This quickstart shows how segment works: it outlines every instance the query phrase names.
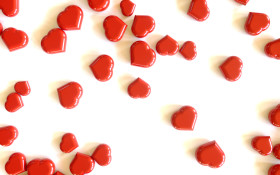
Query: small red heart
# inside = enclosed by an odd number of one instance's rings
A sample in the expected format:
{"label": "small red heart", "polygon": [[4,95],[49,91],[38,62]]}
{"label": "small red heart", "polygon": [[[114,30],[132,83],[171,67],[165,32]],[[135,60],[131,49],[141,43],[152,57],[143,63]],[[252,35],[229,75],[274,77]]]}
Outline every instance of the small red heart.
{"label": "small red heart", "polygon": [[112,58],[110,56],[106,55],[100,55],[90,66],[90,68],[94,75],[97,80],[104,82],[110,80],[113,74],[114,62]]}
{"label": "small red heart", "polygon": [[29,95],[31,90],[29,85],[28,81],[20,81],[22,82],[17,82],[14,87],[15,91],[19,94],[23,96],[25,96]]}
{"label": "small red heart", "polygon": [[188,41],[184,43],[179,52],[181,53],[183,57],[187,60],[192,60],[196,58],[197,54],[196,47],[195,43],[191,41]]}
{"label": "small red heart", "polygon": [[2,34],[3,28],[2,24],[0,22],[0,36]]}
{"label": "small red heart", "polygon": [[103,11],[107,9],[110,3],[110,0],[88,0],[88,3],[90,7],[91,8],[96,11],[101,12],[99,11]]}
{"label": "small red heart", "polygon": [[17,15],[19,11],[19,0],[4,0],[0,1],[0,9],[2,10],[3,14],[9,17],[12,17]]}
{"label": "small red heart", "polygon": [[8,174],[11,175],[16,175],[22,173],[26,171],[26,158],[24,154],[20,153],[15,153],[11,155],[9,159],[5,165],[5,169]]}
{"label": "small red heart", "polygon": [[207,4],[206,0],[192,0],[192,2],[191,3],[188,11],[188,15],[192,17],[198,21],[204,21],[209,17],[210,13],[210,11]]}
{"label": "small red heart", "polygon": [[53,175],[55,171],[55,165],[52,160],[48,159],[34,159],[28,163],[27,168],[28,175]]}
{"label": "small red heart", "polygon": [[12,126],[8,126],[4,127],[1,127],[0,130],[0,145],[5,146],[10,146],[18,136],[18,131],[16,127]]}
{"label": "small red heart", "polygon": [[136,6],[132,1],[128,0],[122,0],[120,4],[120,7],[123,15],[126,16],[131,16],[134,12]]}
{"label": "small red heart", "polygon": [[156,54],[154,50],[150,48],[150,47],[146,42],[142,41],[137,41],[133,43],[130,48],[131,61],[131,65],[148,68],[149,67],[150,67],[155,63],[156,59]]}
{"label": "small red heart", "polygon": [[271,42],[268,43],[265,47],[265,52],[267,56],[277,59],[280,59],[280,39],[276,39],[278,40],[275,40]]}
{"label": "small red heart", "polygon": [[159,54],[164,56],[167,55],[171,56],[176,54],[177,53],[179,49],[179,45],[177,41],[176,41],[168,35],[167,35],[159,41],[158,42],[156,46],[156,49]]}
{"label": "small red heart", "polygon": [[223,151],[220,147],[216,142],[217,141],[213,141],[206,143],[198,147],[196,151],[196,158],[199,163],[205,166],[208,166],[212,168],[218,168],[222,166],[224,164],[225,160],[225,155]]}
{"label": "small red heart", "polygon": [[268,28],[270,24],[270,20],[268,16],[267,15],[262,13],[258,13],[250,12],[247,18],[246,24],[245,25],[245,29],[247,33],[253,35],[257,35],[264,31]]}
{"label": "small red heart", "polygon": [[268,175],[280,175],[280,164],[276,164],[276,165],[271,166],[268,172]]}
{"label": "small red heart", "polygon": [[151,88],[150,85],[140,78],[137,78],[136,80],[131,83],[128,87],[128,92],[129,96],[136,99],[139,98],[145,98],[149,96],[151,92]]}
{"label": "small red heart", "polygon": [[197,117],[197,113],[195,109],[193,107],[189,106],[183,106],[179,111],[175,112],[172,116],[171,122],[172,122],[173,127],[179,130],[193,130],[196,122]]}
{"label": "small red heart", "polygon": [[237,2],[241,4],[245,5],[250,1],[248,0],[234,0]]}
{"label": "small red heart", "polygon": [[92,159],[97,162],[100,166],[106,166],[110,164],[112,158],[111,155],[111,149],[108,145],[104,144],[100,144],[96,149],[92,155]]}
{"label": "small red heart", "polygon": [[235,56],[230,56],[225,62],[220,65],[220,69],[224,76],[228,81],[237,81],[241,76],[242,72],[243,64],[241,59]]}
{"label": "small red heart", "polygon": [[63,52],[65,52],[66,46],[67,37],[66,33],[62,30],[58,28],[55,28],[48,32],[48,34],[42,39],[41,44],[42,48],[45,52],[49,54],[53,54]]}
{"label": "small red heart", "polygon": [[8,112],[15,112],[24,106],[21,96],[17,93],[12,93],[10,94],[9,94],[6,100],[5,107]]}
{"label": "small red heart", "polygon": [[262,155],[265,156],[269,155],[272,151],[272,145],[270,136],[257,136],[253,138],[251,143],[252,147]]}
{"label": "small red heart", "polygon": [[280,127],[280,104],[278,105],[273,109],[271,110],[268,116],[269,120],[274,126],[279,127]]}
{"label": "small red heart", "polygon": [[8,47],[9,51],[13,51],[26,47],[27,43],[28,45],[29,38],[28,40],[28,35],[24,32],[20,30],[18,30],[14,28],[6,28],[2,33],[2,38],[6,46]]}
{"label": "small red heart", "polygon": [[81,26],[83,19],[83,12],[81,8],[75,5],[70,5],[62,12],[58,15],[57,20],[58,25],[61,29],[66,30],[78,30],[82,27]]}
{"label": "small red heart", "polygon": [[52,175],[64,175],[64,174],[58,171],[57,172]]}
{"label": "small red heart", "polygon": [[83,175],[89,173],[94,169],[95,163],[91,157],[89,156],[78,152],[75,157],[72,161],[70,165],[70,170],[72,174],[79,175]]}
{"label": "small red heart", "polygon": [[111,16],[106,17],[103,23],[103,26],[105,30],[105,34],[108,40],[115,42],[120,41],[122,38],[126,30],[127,26],[128,25],[121,20],[121,19],[116,16],[111,15]]}
{"label": "small red heart", "polygon": [[71,109],[77,106],[81,97],[82,97],[83,91],[81,85],[75,82],[71,82],[57,89],[59,98],[61,104],[64,108]]}
{"label": "small red heart", "polygon": [[154,30],[155,26],[155,22],[153,18],[149,16],[147,16],[135,15],[134,20],[132,26],[132,33],[137,37],[142,38],[146,36]]}
{"label": "small red heart", "polygon": [[60,146],[61,151],[65,153],[69,153],[76,149],[79,146],[76,138],[74,134],[70,133],[65,133],[67,134],[64,134],[61,141]]}
{"label": "small red heart", "polygon": [[272,151],[274,156],[276,157],[274,158],[280,159],[280,144],[278,144],[274,146]]}

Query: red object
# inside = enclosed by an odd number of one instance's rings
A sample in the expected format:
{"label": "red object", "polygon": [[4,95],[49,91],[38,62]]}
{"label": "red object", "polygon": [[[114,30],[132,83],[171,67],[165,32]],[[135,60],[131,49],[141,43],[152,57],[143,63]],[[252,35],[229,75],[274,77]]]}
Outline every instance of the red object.
{"label": "red object", "polygon": [[96,149],[92,155],[93,160],[101,166],[106,166],[110,164],[112,158],[111,155],[111,149],[108,145],[104,144],[100,144]]}
{"label": "red object", "polygon": [[74,134],[70,133],[65,133],[67,134],[64,134],[61,141],[60,146],[61,151],[65,153],[69,153],[76,149],[79,146],[76,138]]}
{"label": "red object", "polygon": [[207,143],[206,143],[198,147],[196,151],[196,158],[199,163],[205,166],[208,166],[212,168],[218,168],[222,166],[224,164],[225,160],[225,155],[223,151],[216,142],[217,141],[212,141]]}
{"label": "red object", "polygon": [[0,22],[0,36],[2,34],[3,28],[2,24]]}
{"label": "red object", "polygon": [[6,28],[2,33],[2,38],[6,46],[8,47],[9,51],[13,51],[26,47],[28,43],[29,39],[28,40],[28,35],[24,32],[20,30],[18,30],[14,28]]}
{"label": "red object", "polygon": [[111,15],[111,16],[106,17],[103,23],[103,26],[105,30],[105,34],[108,40],[115,42],[121,40],[126,30],[127,26],[128,25],[121,20],[121,19],[116,16]]}
{"label": "red object", "polygon": [[48,159],[34,159],[28,163],[27,168],[28,175],[53,175],[55,171],[55,165],[52,160]]}
{"label": "red object", "polygon": [[234,0],[237,2],[241,4],[245,5],[250,1],[248,0]]}
{"label": "red object", "polygon": [[275,40],[271,42],[268,43],[265,47],[265,49],[264,49],[267,56],[277,59],[280,59],[280,39],[276,39],[278,40]]}
{"label": "red object", "polygon": [[58,25],[61,29],[66,30],[78,30],[82,27],[81,26],[83,19],[83,12],[81,8],[75,5],[70,5],[62,12],[58,15],[57,20]]}
{"label": "red object", "polygon": [[15,153],[11,155],[9,159],[5,165],[5,169],[7,173],[7,174],[12,175],[16,175],[22,173],[26,171],[26,158],[24,154],[20,153]]}
{"label": "red object", "polygon": [[181,53],[183,57],[187,60],[192,60],[196,58],[197,54],[196,47],[195,43],[191,41],[188,41],[184,43],[179,52]]}
{"label": "red object", "polygon": [[53,174],[55,175],[64,175],[64,174],[58,171],[55,173]]}
{"label": "red object", "polygon": [[246,24],[245,25],[245,29],[248,34],[253,35],[257,35],[264,31],[268,28],[270,24],[270,20],[268,16],[267,15],[262,13],[258,13],[250,12],[247,18]]}
{"label": "red object", "polygon": [[150,48],[150,47],[146,42],[142,41],[137,41],[133,43],[130,48],[131,64],[132,65],[146,68],[150,67],[155,63],[156,59],[156,54],[154,50]]}
{"label": "red object", "polygon": [[243,65],[242,60],[240,58],[235,56],[230,56],[225,62],[220,65],[220,69],[224,76],[228,81],[236,81],[241,77]]}
{"label": "red object", "polygon": [[132,26],[132,33],[137,37],[142,38],[146,36],[154,30],[155,26],[155,22],[153,18],[149,16],[147,16],[135,15],[134,20]]}
{"label": "red object", "polygon": [[195,109],[193,107],[189,106],[184,106],[178,111],[173,114],[172,117],[171,121],[174,128],[180,130],[192,130],[194,129],[197,118],[197,113]]}
{"label": "red object", "polygon": [[8,112],[15,112],[24,106],[21,96],[17,93],[13,93],[9,94],[7,98],[5,103],[5,107]]}
{"label": "red object", "polygon": [[94,169],[95,163],[91,157],[89,156],[78,152],[75,157],[72,161],[70,165],[70,170],[72,174],[79,175],[83,175],[89,173]]}
{"label": "red object", "polygon": [[271,166],[268,172],[268,175],[280,175],[280,164],[276,164],[276,165]]}
{"label": "red object", "polygon": [[18,136],[18,131],[16,127],[12,126],[8,126],[4,127],[1,127],[0,130],[0,145],[5,146],[10,146]]}
{"label": "red object", "polygon": [[17,82],[14,87],[15,91],[19,94],[23,96],[25,96],[29,95],[31,90],[29,85],[28,81],[19,81],[21,82]]}
{"label": "red object", "polygon": [[136,80],[131,83],[128,87],[128,92],[129,96],[136,99],[139,98],[145,98],[149,96],[151,92],[151,88],[150,85],[140,78],[137,78]]}
{"label": "red object", "polygon": [[107,9],[110,3],[110,0],[88,0],[88,3],[90,7],[91,8],[96,11],[101,12],[99,11],[103,11]]}
{"label": "red object", "polygon": [[257,136],[253,138],[251,143],[252,147],[262,155],[265,156],[269,155],[272,151],[272,145],[270,136]]}
{"label": "red object", "polygon": [[77,106],[81,97],[82,97],[83,91],[81,85],[75,82],[71,82],[57,89],[59,98],[61,104],[64,108],[71,109]]}
{"label": "red object", "polygon": [[100,55],[90,66],[90,68],[94,75],[97,80],[104,82],[110,80],[113,74],[114,62],[112,58],[110,56],[106,55]]}
{"label": "red object", "polygon": [[273,155],[278,159],[280,159],[280,144],[278,144],[274,146],[273,149]]}
{"label": "red object", "polygon": [[191,3],[188,11],[188,15],[192,17],[198,21],[204,21],[209,17],[210,13],[210,11],[207,4],[206,0],[192,0],[192,2]]}
{"label": "red object", "polygon": [[172,38],[168,35],[167,35],[159,41],[158,42],[156,46],[156,49],[159,54],[164,56],[167,55],[171,56],[176,54],[177,53],[179,49],[179,45],[177,41]]}
{"label": "red object", "polygon": [[126,16],[131,16],[134,12],[136,6],[132,1],[128,0],[122,0],[120,4],[120,7],[123,15]]}
{"label": "red object", "polygon": [[0,9],[2,10],[3,14],[9,17],[12,17],[17,15],[19,11],[19,0],[4,0],[0,1]]}
{"label": "red object", "polygon": [[278,105],[273,109],[271,110],[268,116],[269,120],[271,123],[272,124],[277,127],[280,127],[280,104]]}
{"label": "red object", "polygon": [[58,53],[65,52],[66,46],[67,37],[65,32],[62,30],[58,28],[55,28],[48,32],[48,34],[42,39],[41,44],[42,48],[45,52],[49,54],[53,54]]}

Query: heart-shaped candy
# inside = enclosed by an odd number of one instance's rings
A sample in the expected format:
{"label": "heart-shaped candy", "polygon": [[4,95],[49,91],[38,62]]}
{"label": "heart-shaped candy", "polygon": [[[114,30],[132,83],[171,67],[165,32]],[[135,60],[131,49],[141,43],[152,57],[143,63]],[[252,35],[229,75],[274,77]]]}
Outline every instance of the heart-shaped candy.
{"label": "heart-shaped candy", "polygon": [[72,161],[70,165],[70,170],[72,174],[79,175],[83,175],[89,173],[94,169],[95,163],[91,157],[89,156],[78,152],[75,157]]}
{"label": "heart-shaped candy", "polygon": [[9,17],[12,17],[17,15],[19,11],[19,0],[1,0],[0,3],[0,9],[2,10],[3,14]]}
{"label": "heart-shaped candy", "polygon": [[265,156],[269,155],[272,151],[272,145],[270,136],[257,136],[253,138],[251,142],[252,147],[260,154],[264,156]]}
{"label": "heart-shaped candy", "polygon": [[188,14],[188,15],[192,17],[198,21],[204,21],[209,17],[210,13],[210,11],[207,4],[206,0],[192,0],[192,1],[189,7]]}
{"label": "heart-shaped candy", "polygon": [[280,127],[280,104],[278,105],[273,109],[271,110],[268,116],[269,120],[274,126],[279,127]]}
{"label": "heart-shaped candy", "polygon": [[97,80],[104,82],[110,80],[113,74],[114,62],[112,58],[110,56],[106,55],[100,55],[90,66],[90,68],[94,75]]}
{"label": "heart-shaped candy", "polygon": [[20,30],[18,30],[14,28],[6,28],[2,33],[2,38],[6,46],[8,47],[9,51],[14,51],[25,47],[28,43],[29,39],[28,40],[28,35],[24,32]]}
{"label": "heart-shaped candy", "polygon": [[131,65],[148,68],[149,67],[150,67],[155,63],[156,59],[156,54],[154,50],[150,48],[150,47],[146,42],[142,41],[137,41],[133,43],[130,48],[131,64]]}
{"label": "heart-shaped candy", "polygon": [[0,145],[5,146],[10,146],[18,136],[18,131],[16,127],[12,126],[8,126],[4,127],[1,127],[0,130]]}
{"label": "heart-shaped candy", "polygon": [[264,49],[267,56],[277,59],[280,59],[280,39],[276,39],[278,40],[275,40],[271,42],[268,43],[265,47],[265,49]]}
{"label": "heart-shaped candy", "polygon": [[58,53],[65,52],[66,46],[67,37],[66,33],[62,30],[58,28],[55,28],[48,32],[48,34],[42,39],[41,44],[42,48],[45,52],[49,54],[53,54]]}
{"label": "heart-shaped candy", "polygon": [[112,158],[111,155],[111,149],[108,145],[104,144],[100,144],[96,149],[92,155],[93,160],[97,162],[100,166],[106,166],[110,164]]}
{"label": "heart-shaped candy", "polygon": [[107,9],[110,3],[110,0],[88,0],[88,3],[90,7],[91,8],[96,11],[101,12],[99,11],[103,11]]}
{"label": "heart-shaped candy", "polygon": [[26,96],[30,94],[31,88],[30,90],[30,86],[28,82],[29,81],[19,81],[21,82],[17,82],[14,87],[15,91],[19,94],[23,96]]}
{"label": "heart-shaped candy", "polygon": [[276,164],[276,165],[271,166],[268,172],[268,175],[280,175],[280,164]]}
{"label": "heart-shaped candy", "polygon": [[270,24],[270,20],[268,16],[267,15],[262,13],[258,13],[250,12],[247,19],[245,26],[245,29],[248,34],[253,35],[257,35],[264,31],[268,28]]}
{"label": "heart-shaped candy", "polygon": [[121,20],[121,19],[116,16],[111,15],[111,16],[106,17],[103,23],[104,31],[105,29],[105,34],[108,40],[115,42],[121,40],[126,30],[127,26],[128,25]]}
{"label": "heart-shaped candy", "polygon": [[179,45],[177,41],[172,38],[168,35],[167,35],[159,41],[158,42],[156,46],[156,49],[159,54],[164,56],[167,55],[171,56],[176,54],[177,53],[179,49]]}
{"label": "heart-shaped candy", "polygon": [[245,5],[250,1],[248,0],[234,0],[237,2],[241,4]]}
{"label": "heart-shaped candy", "polygon": [[198,147],[196,151],[196,158],[199,163],[205,166],[208,166],[212,168],[218,168],[222,166],[224,164],[225,160],[225,155],[223,151],[220,147],[216,142],[217,141],[213,141],[206,143]]}
{"label": "heart-shaped candy", "polygon": [[0,22],[0,36],[2,34],[3,28],[2,24]]}
{"label": "heart-shaped candy", "polygon": [[24,154],[20,153],[15,153],[11,155],[9,159],[5,165],[5,169],[8,174],[11,175],[17,175],[24,172],[25,170],[26,172],[26,158]]}
{"label": "heart-shaped candy", "polygon": [[241,77],[243,65],[242,60],[238,57],[234,56],[230,56],[232,57],[227,58],[227,60],[222,63],[219,67],[225,78],[229,81],[236,81]]}
{"label": "heart-shaped candy", "polygon": [[81,97],[82,97],[83,91],[81,85],[76,82],[71,82],[57,89],[59,98],[61,104],[64,108],[71,109],[77,106]]}
{"label": "heart-shaped candy", "polygon": [[280,144],[278,144],[274,146],[272,151],[274,156],[278,159],[280,159]]}
{"label": "heart-shaped candy", "polygon": [[120,4],[120,7],[123,15],[126,16],[131,16],[134,12],[136,6],[132,1],[128,0],[122,0]]}
{"label": "heart-shaped candy", "polygon": [[28,163],[27,168],[28,175],[53,175],[55,171],[55,165],[52,160],[48,159],[34,159]]}
{"label": "heart-shaped candy", "polygon": [[145,16],[135,15],[134,20],[132,26],[132,33],[137,37],[142,38],[146,36],[153,31],[155,27],[155,23],[154,19],[150,16]]}
{"label": "heart-shaped candy", "polygon": [[188,41],[184,43],[179,52],[181,53],[183,57],[187,60],[191,60],[195,59],[197,54],[196,47],[195,43],[191,41]]}
{"label": "heart-shaped candy", "polygon": [[145,98],[149,96],[151,92],[151,88],[150,85],[140,78],[137,78],[136,80],[131,83],[128,87],[128,92],[129,96],[136,99],[139,98]]}
{"label": "heart-shaped candy", "polygon": [[58,171],[57,172],[52,175],[64,175],[64,174]]}
{"label": "heart-shaped candy", "polygon": [[24,106],[21,96],[17,93],[12,93],[10,94],[9,94],[6,100],[5,107],[8,112],[15,112]]}
{"label": "heart-shaped candy", "polygon": [[197,113],[195,109],[193,107],[189,106],[183,106],[179,111],[175,112],[172,116],[171,122],[172,122],[173,127],[179,130],[193,130],[196,122],[197,117]]}
{"label": "heart-shaped candy", "polygon": [[66,30],[78,30],[82,27],[81,26],[83,19],[83,12],[81,8],[75,5],[70,5],[62,12],[58,15],[57,20],[58,25],[61,29]]}
{"label": "heart-shaped candy", "polygon": [[65,133],[67,134],[64,134],[61,141],[60,146],[61,151],[65,153],[69,153],[76,149],[79,146],[76,138],[74,134],[70,133]]}

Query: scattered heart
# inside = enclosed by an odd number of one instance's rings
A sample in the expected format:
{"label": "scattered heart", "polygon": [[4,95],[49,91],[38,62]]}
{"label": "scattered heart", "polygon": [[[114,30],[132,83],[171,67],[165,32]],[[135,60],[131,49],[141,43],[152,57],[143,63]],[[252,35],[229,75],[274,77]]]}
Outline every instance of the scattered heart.
{"label": "scattered heart", "polygon": [[15,153],[11,155],[9,159],[5,165],[5,169],[8,174],[11,175],[16,175],[22,173],[26,171],[26,158],[24,154],[20,153]]}
{"label": "scattered heart", "polygon": [[4,0],[0,1],[0,9],[2,10],[3,14],[9,17],[13,17],[17,15],[19,11],[19,0]]}
{"label": "scattered heart", "polygon": [[74,134],[70,133],[65,133],[67,134],[64,134],[61,141],[60,146],[61,151],[65,153],[69,153],[76,149],[79,146],[76,138]]}
{"label": "scattered heart", "polygon": [[132,1],[128,0],[122,0],[120,4],[120,7],[123,15],[126,16],[131,16],[134,12],[136,6]]}
{"label": "scattered heart", "polygon": [[55,171],[55,165],[52,160],[48,159],[35,159],[31,161],[30,161],[27,166],[27,171],[28,175],[53,175]]}
{"label": "scattered heart", "polygon": [[103,23],[104,31],[105,29],[105,34],[108,40],[115,42],[120,41],[122,38],[126,30],[127,26],[127,24],[125,23],[119,18],[116,16],[113,15],[106,17]]}
{"label": "scattered heart", "polygon": [[260,154],[264,156],[265,156],[269,155],[272,151],[272,145],[270,136],[257,136],[253,138],[251,144],[254,149]]}
{"label": "scattered heart", "polygon": [[61,29],[66,30],[78,30],[82,27],[81,26],[83,19],[83,12],[81,8],[75,5],[70,5],[62,12],[58,15],[57,20],[58,25]]}
{"label": "scattered heart", "polygon": [[104,82],[110,80],[113,74],[114,62],[112,58],[110,56],[106,55],[100,55],[90,66],[90,68],[94,75],[97,80]]}
{"label": "scattered heart", "polygon": [[5,107],[8,112],[15,112],[24,106],[21,96],[17,93],[13,93],[9,94],[7,98],[5,103]]}
{"label": "scattered heart", "polygon": [[131,65],[148,68],[149,67],[150,67],[155,63],[156,59],[156,55],[154,50],[150,48],[150,47],[146,42],[142,41],[137,41],[131,45],[130,50],[131,61]]}
{"label": "scattered heart", "polygon": [[179,52],[181,53],[183,57],[187,60],[192,60],[196,58],[197,54],[196,47],[195,43],[191,41],[188,41],[184,43]]}
{"label": "scattered heart", "polygon": [[110,164],[111,160],[111,149],[108,145],[104,144],[100,144],[96,149],[92,155],[92,159],[97,162],[100,166],[106,166]]}
{"label": "scattered heart", "polygon": [[250,1],[248,0],[234,0],[237,2],[243,5],[245,5]]}
{"label": "scattered heart", "polygon": [[81,97],[82,97],[83,91],[81,85],[75,82],[71,82],[57,89],[59,98],[61,104],[64,108],[71,109],[77,106]]}
{"label": "scattered heart", "polygon": [[207,2],[206,0],[192,0],[188,11],[188,15],[194,18],[195,20],[200,21],[204,21],[209,17],[210,13],[210,11],[208,7]]}
{"label": "scattered heart", "polygon": [[220,65],[220,69],[224,76],[228,81],[236,81],[241,77],[243,65],[242,60],[238,57],[234,56],[230,56],[225,62]]}
{"label": "scattered heart", "polygon": [[268,116],[269,120],[271,123],[272,124],[277,127],[280,127],[280,104],[278,105],[273,109],[271,110]]}
{"label": "scattered heart", "polygon": [[6,127],[1,127],[0,130],[0,145],[5,146],[10,146],[18,136],[18,131],[16,127],[12,126],[4,126]]}
{"label": "scattered heart", "polygon": [[110,3],[110,0],[88,0],[88,3],[90,7],[91,8],[96,11],[99,12],[103,11],[107,9]]}
{"label": "scattered heart", "polygon": [[28,43],[29,39],[28,40],[28,35],[24,32],[20,30],[18,30],[14,28],[6,28],[2,33],[2,38],[5,44],[8,48],[10,52],[26,47]]}
{"label": "scattered heart", "polygon": [[137,78],[136,80],[131,83],[128,87],[128,92],[129,96],[136,99],[139,98],[145,98],[149,96],[151,92],[151,88],[150,85],[140,78]]}
{"label": "scattered heart", "polygon": [[184,106],[178,111],[173,114],[171,120],[173,127],[179,130],[193,130],[197,119],[197,113],[195,109],[193,107],[189,106]]}
{"label": "scattered heart", "polygon": [[19,81],[21,82],[17,82],[14,87],[15,91],[19,94],[23,96],[26,96],[30,94],[31,89],[29,84],[28,81]]}
{"label": "scattered heart", "polygon": [[62,30],[58,28],[55,28],[48,32],[48,34],[42,39],[41,44],[42,48],[45,52],[49,54],[53,54],[58,53],[65,52],[66,46],[67,37],[65,32]]}
{"label": "scattered heart", "polygon": [[280,175],[280,164],[276,164],[276,165],[271,166],[268,172],[268,175]]}
{"label": "scattered heart", "polygon": [[177,53],[179,49],[179,45],[177,41],[172,38],[168,35],[167,35],[159,41],[158,42],[156,46],[156,49],[159,54],[164,56],[167,55],[171,56],[176,54]]}
{"label": "scattered heart", "polygon": [[79,175],[83,175],[89,173],[94,169],[95,163],[91,157],[89,156],[78,152],[75,157],[72,161],[70,165],[70,170],[72,174]]}
{"label": "scattered heart", "polygon": [[265,52],[267,56],[277,59],[280,59],[280,39],[276,39],[278,40],[275,40],[271,42],[268,43],[265,47]]}
{"label": "scattered heart", "polygon": [[269,17],[265,14],[261,13],[258,13],[250,12],[247,19],[245,26],[245,31],[251,35],[258,35],[262,32],[266,30],[269,26],[270,25],[270,21]]}
{"label": "scattered heart", "polygon": [[146,36],[154,30],[155,26],[155,22],[153,18],[149,16],[147,16],[135,15],[134,20],[132,26],[132,33],[137,37],[142,38]]}

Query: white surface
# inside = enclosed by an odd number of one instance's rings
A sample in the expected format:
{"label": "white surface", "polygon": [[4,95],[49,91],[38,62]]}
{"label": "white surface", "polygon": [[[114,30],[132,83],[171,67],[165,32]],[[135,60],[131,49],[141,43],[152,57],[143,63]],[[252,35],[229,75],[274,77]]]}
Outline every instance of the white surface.
{"label": "white surface", "polygon": [[[8,18],[1,13],[0,18],[4,27],[14,27],[24,31],[30,36],[30,42],[26,48],[10,53],[1,39],[0,42],[0,74],[1,126],[14,125],[19,129],[19,136],[12,146],[0,148],[0,174],[5,174],[4,165],[11,153],[16,152],[23,152],[29,161],[35,158],[49,158],[53,160],[60,171],[69,175],[69,165],[77,151],[91,155],[98,143],[106,143],[112,147],[112,163],[106,167],[96,166],[91,174],[106,175],[141,175],[145,174],[176,175],[196,174],[219,175],[253,174],[264,175],[270,166],[280,162],[271,155],[266,157],[258,155],[250,146],[250,139],[257,135],[270,135],[274,144],[280,142],[279,129],[269,124],[267,117],[268,111],[280,102],[279,61],[265,56],[262,49],[266,43],[279,37],[279,2],[275,0],[258,1],[252,0],[245,6],[240,5],[233,0],[208,0],[211,16],[204,22],[197,22],[186,14],[190,0],[133,0],[137,5],[134,15],[151,15],[156,21],[155,31],[144,39],[155,49],[156,42],[167,33],[181,44],[189,39],[197,44],[198,56],[194,61],[185,61],[180,54],[171,57],[158,55],[155,65],[147,69],[130,66],[129,49],[131,44],[139,39],[132,35],[130,28],[134,17],[123,17],[119,8],[119,0],[112,0],[109,8],[104,12],[95,12],[89,8],[86,0],[20,0],[20,12],[16,17]],[[85,13],[81,31],[67,31],[68,40],[66,53],[50,55],[43,52],[40,46],[41,39],[51,29],[57,27],[56,16],[69,4],[75,4],[81,7]],[[194,156],[195,148],[204,143],[215,139],[226,154],[226,162],[220,169],[213,169],[199,165]],[[196,108],[198,117],[194,132],[177,131],[170,125],[170,115],[178,109],[183,105],[190,105]],[[70,110],[65,109],[59,104],[56,89],[69,81],[78,81],[85,91],[77,108]],[[30,95],[23,98],[25,106],[16,113],[10,113],[5,110],[4,105],[7,95],[12,92],[14,83],[20,80],[28,80],[32,90]],[[112,79],[106,83],[98,82],[92,74],[88,66],[101,54],[108,54],[116,61]],[[102,24],[105,17],[112,14],[121,17],[129,26],[122,40],[117,43],[109,42],[105,37]],[[247,16],[250,11],[267,13],[271,19],[271,27],[257,37],[247,35],[243,28]],[[232,83],[225,80],[217,67],[228,57],[233,55],[239,56],[243,60],[244,66],[242,77],[239,81]],[[127,85],[137,77],[141,77],[151,85],[152,93],[147,99],[141,100],[131,99],[126,92]],[[63,154],[59,149],[60,137],[66,132],[73,132],[77,137],[80,147],[71,154]]]}

